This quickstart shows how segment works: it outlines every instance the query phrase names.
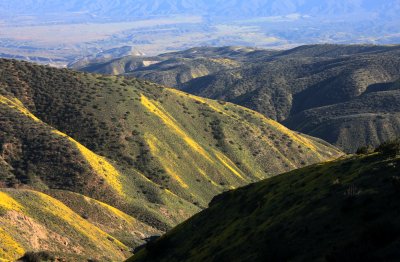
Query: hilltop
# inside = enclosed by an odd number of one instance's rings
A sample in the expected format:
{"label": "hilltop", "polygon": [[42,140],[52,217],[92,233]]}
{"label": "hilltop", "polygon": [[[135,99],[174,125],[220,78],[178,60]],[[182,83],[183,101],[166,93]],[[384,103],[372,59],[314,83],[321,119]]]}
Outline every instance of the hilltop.
{"label": "hilltop", "polygon": [[[144,239],[155,235],[159,235],[203,209],[215,195],[299,167],[339,157],[344,153],[323,141],[294,132],[254,111],[226,102],[206,99],[137,79],[82,73],[10,60],[0,60],[0,184],[2,188],[0,228],[4,243],[1,256],[11,260],[17,259],[26,251],[48,251],[52,254],[71,259],[77,256],[82,259],[119,260],[127,256],[132,249],[144,243]],[[22,230],[31,224],[35,225],[34,239],[27,237]],[[21,222],[15,223],[15,217],[21,218]]]}
{"label": "hilltop", "polygon": [[127,57],[102,63],[95,63],[79,69],[85,71],[132,76],[171,86],[189,93],[205,97],[232,102],[257,111],[268,117],[278,121],[291,129],[321,138],[339,147],[347,152],[355,152],[358,147],[366,145],[376,146],[388,139],[394,138],[400,131],[399,119],[400,101],[398,82],[400,78],[400,46],[354,45],[307,45],[288,50],[276,51],[260,49],[233,47],[211,48],[195,48],[179,52],[166,54],[155,57],[143,58]]}
{"label": "hilltop", "polygon": [[374,153],[346,158],[335,161],[314,165],[284,174],[235,190],[230,191],[214,198],[208,208],[175,228],[157,241],[152,243],[128,261],[296,261],[397,261],[400,256],[398,247],[400,239],[399,209],[400,205],[398,198],[400,177],[398,171],[400,158]]}

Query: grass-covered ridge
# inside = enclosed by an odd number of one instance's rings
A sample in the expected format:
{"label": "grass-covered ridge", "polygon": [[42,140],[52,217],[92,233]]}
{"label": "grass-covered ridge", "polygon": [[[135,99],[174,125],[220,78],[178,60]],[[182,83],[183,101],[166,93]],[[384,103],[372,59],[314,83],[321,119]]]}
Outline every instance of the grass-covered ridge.
{"label": "grass-covered ridge", "polygon": [[[164,237],[148,246],[129,261],[397,261],[400,256],[398,246],[400,242],[400,233],[399,214],[400,202],[398,198],[400,177],[398,170],[400,158],[380,153],[373,153],[345,158],[335,161],[314,165],[284,174],[235,190],[227,192],[215,198],[208,208],[177,227],[168,233]],[[393,151],[393,147],[386,147]]]}
{"label": "grass-covered ridge", "polygon": [[[204,208],[215,195],[301,166],[336,158],[342,154],[339,150],[317,139],[306,137],[291,131],[255,112],[233,104],[204,99],[147,82],[119,77],[108,77],[38,66],[27,63],[1,59],[0,64],[0,183],[2,187],[24,188],[43,192],[61,201],[77,213],[105,226],[107,221],[100,219],[105,209],[88,208],[86,215],[75,193],[111,206],[115,212],[123,212],[139,223],[125,226],[131,228],[129,235],[112,227],[107,232],[131,249],[142,243],[141,239],[167,230]],[[90,210],[97,210],[92,218]]]}
{"label": "grass-covered ridge", "polygon": [[[343,45],[325,44],[323,45],[306,45],[287,50],[277,51],[228,47],[212,47],[194,48],[179,52],[163,54],[155,57],[126,57],[103,63],[94,63],[79,70],[91,72],[128,75],[170,86],[195,95],[232,102],[252,109],[282,123],[289,128],[327,141],[350,153],[356,152],[357,148],[365,145],[376,146],[386,140],[394,138],[400,131],[399,107],[400,103],[399,80],[400,72],[399,45]],[[152,62],[144,65],[143,61]],[[112,68],[118,68],[115,73]]]}
{"label": "grass-covered ridge", "polygon": [[[58,255],[65,256],[79,260],[91,258],[95,259],[112,260],[122,260],[129,252],[129,248],[118,240],[105,232],[99,227],[83,218],[59,201],[45,194],[36,191],[8,189],[2,189],[0,192],[1,199],[0,204],[0,230],[1,240],[0,257],[12,261],[23,256],[26,251],[39,250],[46,250]],[[126,217],[120,219],[130,220],[129,216],[125,215]],[[105,214],[109,210],[104,210]]]}

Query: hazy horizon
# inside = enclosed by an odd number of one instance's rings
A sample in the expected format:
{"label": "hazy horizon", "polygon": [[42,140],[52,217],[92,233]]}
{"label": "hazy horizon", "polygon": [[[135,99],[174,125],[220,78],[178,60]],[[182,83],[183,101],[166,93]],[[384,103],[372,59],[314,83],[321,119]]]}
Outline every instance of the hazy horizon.
{"label": "hazy horizon", "polygon": [[0,1],[0,56],[64,64],[91,55],[107,50],[124,46],[131,46],[141,54],[152,55],[200,46],[241,46],[276,49],[283,49],[308,44],[330,43],[335,44],[395,44],[400,42],[400,1],[394,0],[380,2],[368,0],[336,1],[329,0],[319,1],[290,0],[280,1],[254,0],[250,1],[236,0],[197,1],[191,0],[169,0],[109,1],[101,0],[67,1],[23,0],[21,1]]}

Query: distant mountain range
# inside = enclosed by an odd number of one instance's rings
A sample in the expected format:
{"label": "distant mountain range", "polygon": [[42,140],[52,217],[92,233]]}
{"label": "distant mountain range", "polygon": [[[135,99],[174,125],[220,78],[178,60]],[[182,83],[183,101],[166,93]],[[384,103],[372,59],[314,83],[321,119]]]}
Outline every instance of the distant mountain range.
{"label": "distant mountain range", "polygon": [[189,48],[201,46],[240,46],[282,49],[308,44],[326,43],[343,44],[396,44],[400,42],[400,0],[379,1],[363,0],[342,0],[338,1],[328,0],[319,1],[315,0],[267,0],[219,0],[215,1],[205,0],[157,0],[121,1],[88,0],[54,1],[38,0],[8,1],[0,0],[0,57],[7,58],[14,57],[23,60],[62,67],[86,56],[94,56],[100,52],[131,46],[136,50],[149,55],[156,55],[167,52],[185,50]]}
{"label": "distant mountain range", "polygon": [[398,82],[400,78],[400,46],[348,45],[310,45],[282,51],[274,51],[261,49],[237,47],[211,48],[195,48],[185,51],[152,57],[126,57],[102,63],[93,63],[77,69],[90,72],[133,76],[177,88],[193,94],[205,97],[233,102],[255,110],[284,124],[291,128],[323,139],[340,147],[349,152],[355,152],[359,146],[370,145],[375,146],[400,134],[400,91]]}
{"label": "distant mountain range", "polygon": [[126,17],[173,15],[192,14],[220,17],[252,17],[286,15],[296,13],[300,14],[318,16],[334,15],[361,14],[367,13],[382,16],[395,15],[400,9],[400,2],[397,0],[377,1],[367,0],[313,0],[308,1],[298,0],[272,0],[268,1],[264,0],[197,0],[143,0],[131,1],[127,0],[113,1],[97,0],[93,1],[89,0],[78,1],[74,0],[68,1],[25,0],[13,2],[2,0],[0,3],[0,9],[2,13],[11,14],[19,14],[38,15],[46,13],[67,12],[75,12],[84,13],[96,16],[119,18]]}

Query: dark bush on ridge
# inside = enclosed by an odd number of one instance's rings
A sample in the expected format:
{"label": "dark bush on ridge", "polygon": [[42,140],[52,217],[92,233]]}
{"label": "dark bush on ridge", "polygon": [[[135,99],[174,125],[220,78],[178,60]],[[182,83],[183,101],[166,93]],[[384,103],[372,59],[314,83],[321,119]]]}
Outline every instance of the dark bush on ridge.
{"label": "dark bush on ridge", "polygon": [[375,149],[375,152],[378,152],[386,156],[388,156],[392,157],[398,155],[400,152],[400,138],[396,138],[398,139],[388,141],[383,143]]}
{"label": "dark bush on ridge", "polygon": [[363,147],[359,147],[356,152],[357,155],[360,155],[372,153],[374,151],[373,147],[369,146],[361,146]]}
{"label": "dark bush on ridge", "polygon": [[18,261],[29,262],[35,262],[50,261],[54,261],[55,259],[51,254],[45,251],[42,251],[38,252],[26,252],[23,257],[18,260]]}

